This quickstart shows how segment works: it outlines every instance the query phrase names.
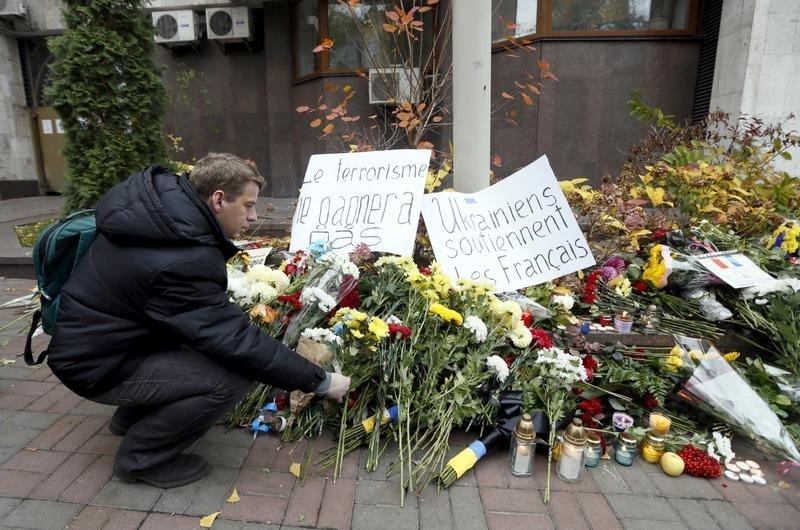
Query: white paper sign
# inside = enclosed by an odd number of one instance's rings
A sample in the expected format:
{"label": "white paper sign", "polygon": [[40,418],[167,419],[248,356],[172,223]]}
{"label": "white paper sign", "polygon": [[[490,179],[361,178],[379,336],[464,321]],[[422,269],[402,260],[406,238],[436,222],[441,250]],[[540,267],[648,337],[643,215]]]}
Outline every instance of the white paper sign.
{"label": "white paper sign", "polygon": [[62,120],[60,119],[56,119],[55,121],[56,129],[56,133],[59,134],[64,134],[64,130],[62,124]]}
{"label": "white paper sign", "polygon": [[732,287],[737,289],[754,286],[766,282],[771,282],[773,278],[743,254],[732,251],[717,253],[712,253],[694,257],[695,261]]}
{"label": "white paper sign", "polygon": [[43,134],[48,135],[53,134],[53,125],[51,120],[49,119],[43,119],[42,122]]}
{"label": "white paper sign", "polygon": [[392,150],[357,153],[314,155],[310,158],[293,219],[290,251],[304,249],[317,240],[328,242],[333,250],[350,251],[363,242],[372,250],[405,255],[412,255],[430,156],[430,150]]}
{"label": "white paper sign", "polygon": [[530,165],[490,187],[472,194],[445,192],[425,195],[422,212],[434,252],[437,260],[453,278],[485,279],[494,283],[497,291],[512,291],[541,283],[593,265],[595,260],[546,158],[542,156]]}
{"label": "white paper sign", "polygon": [[268,256],[272,253],[272,247],[261,247],[263,248],[251,249],[245,250],[250,257],[250,267],[257,264],[264,265]]}

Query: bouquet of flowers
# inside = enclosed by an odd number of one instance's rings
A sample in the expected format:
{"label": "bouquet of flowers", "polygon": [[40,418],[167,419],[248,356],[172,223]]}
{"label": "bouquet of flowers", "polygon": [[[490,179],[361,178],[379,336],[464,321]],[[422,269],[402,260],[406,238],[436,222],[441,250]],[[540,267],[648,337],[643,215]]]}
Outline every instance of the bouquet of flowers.
{"label": "bouquet of flowers", "polygon": [[706,341],[682,336],[675,336],[676,346],[665,362],[669,364],[671,371],[680,372],[688,376],[678,394],[683,399],[714,417],[719,419],[748,437],[765,450],[778,456],[800,463],[800,453],[784,426],[769,406],[751,387],[747,381],[733,368],[713,344]]}

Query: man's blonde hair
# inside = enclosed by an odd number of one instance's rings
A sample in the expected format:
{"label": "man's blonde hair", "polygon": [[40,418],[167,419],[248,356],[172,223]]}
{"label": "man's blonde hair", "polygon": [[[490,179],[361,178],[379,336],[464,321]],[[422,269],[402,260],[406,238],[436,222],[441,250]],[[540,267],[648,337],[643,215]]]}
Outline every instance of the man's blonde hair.
{"label": "man's blonde hair", "polygon": [[233,201],[241,195],[247,182],[253,182],[257,184],[260,190],[265,184],[265,180],[259,173],[254,163],[229,153],[208,153],[205,157],[199,160],[189,174],[189,179],[195,189],[205,201],[217,190],[221,190]]}

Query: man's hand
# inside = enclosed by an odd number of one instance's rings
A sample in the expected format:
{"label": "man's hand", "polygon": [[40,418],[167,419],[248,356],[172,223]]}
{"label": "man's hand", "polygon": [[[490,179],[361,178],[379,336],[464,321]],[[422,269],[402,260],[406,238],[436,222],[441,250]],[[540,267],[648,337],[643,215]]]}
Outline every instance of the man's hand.
{"label": "man's hand", "polygon": [[325,397],[341,402],[348,390],[351,382],[351,378],[337,373],[331,373],[331,379],[329,387],[324,393]]}

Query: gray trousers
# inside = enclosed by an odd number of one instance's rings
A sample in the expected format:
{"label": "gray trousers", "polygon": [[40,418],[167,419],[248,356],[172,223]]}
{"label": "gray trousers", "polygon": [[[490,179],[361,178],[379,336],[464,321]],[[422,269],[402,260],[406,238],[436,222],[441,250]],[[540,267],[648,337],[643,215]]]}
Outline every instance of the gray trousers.
{"label": "gray trousers", "polygon": [[156,469],[172,459],[200,438],[234,406],[249,390],[251,382],[238,374],[230,371],[199,353],[187,348],[150,354],[129,378],[111,390],[91,400],[119,407],[111,422],[128,430],[116,454],[114,469],[124,473],[133,473]]}

